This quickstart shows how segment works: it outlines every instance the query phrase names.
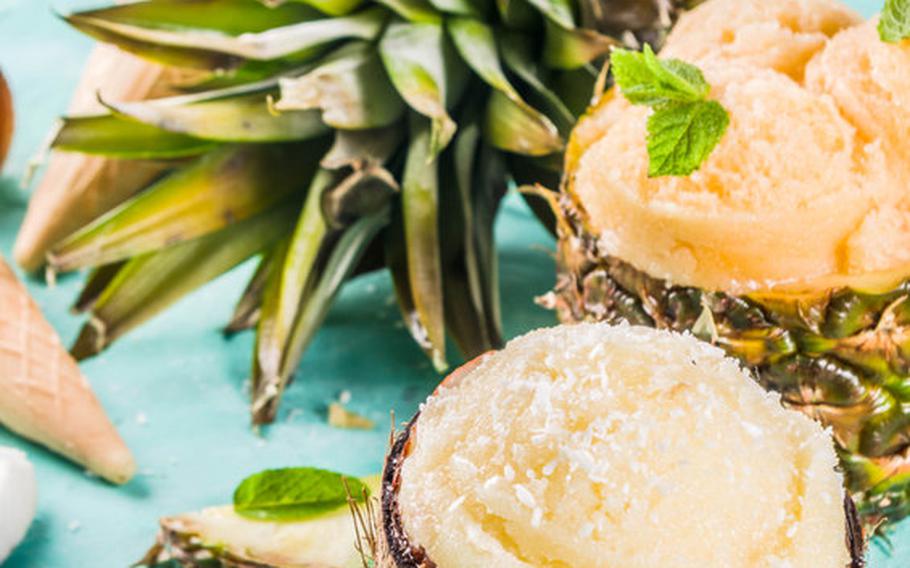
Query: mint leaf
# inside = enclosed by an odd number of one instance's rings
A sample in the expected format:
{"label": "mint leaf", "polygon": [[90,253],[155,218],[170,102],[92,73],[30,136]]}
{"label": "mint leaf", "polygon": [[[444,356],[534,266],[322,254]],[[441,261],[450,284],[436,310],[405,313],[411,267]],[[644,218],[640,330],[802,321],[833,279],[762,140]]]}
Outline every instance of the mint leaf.
{"label": "mint leaf", "polygon": [[895,43],[910,38],[910,0],[886,0],[884,8],[883,8],[878,26],[879,35],[882,41],[891,43]]}
{"label": "mint leaf", "polygon": [[648,175],[654,177],[669,175],[686,176],[697,170],[721,139],[729,124],[729,117],[726,111],[718,102],[705,100],[685,103],[669,103],[659,106],[649,118],[647,125],[648,134],[647,147],[650,159]]}
{"label": "mint leaf", "polygon": [[295,521],[302,520],[335,510],[347,504],[349,490],[352,497],[361,502],[369,489],[357,478],[344,476],[338,473],[314,468],[286,468],[264,471],[246,478],[236,489],[234,495],[234,510],[241,516],[261,520]]}
{"label": "mint leaf", "polygon": [[677,59],[659,60],[650,46],[646,44],[642,52],[619,49],[613,51],[611,58],[613,76],[623,95],[633,104],[651,106],[654,110],[648,121],[647,149],[649,156],[649,178],[668,175],[685,176],[697,170],[721,139],[729,123],[729,117],[725,109],[717,102],[707,100],[710,88],[701,71],[695,66]]}
{"label": "mint leaf", "polygon": [[662,61],[657,58],[650,46],[646,44],[643,52],[615,49],[611,55],[611,63],[614,79],[625,97],[634,104],[654,105],[670,102],[692,102],[704,99],[711,88],[697,67],[676,59]]}

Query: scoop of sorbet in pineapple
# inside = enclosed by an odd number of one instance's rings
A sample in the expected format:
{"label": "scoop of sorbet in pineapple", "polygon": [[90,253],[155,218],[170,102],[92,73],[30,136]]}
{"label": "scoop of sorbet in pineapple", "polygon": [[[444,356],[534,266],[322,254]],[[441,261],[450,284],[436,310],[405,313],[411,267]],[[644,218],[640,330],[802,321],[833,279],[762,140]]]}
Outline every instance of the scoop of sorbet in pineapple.
{"label": "scoop of sorbet in pineapple", "polygon": [[746,64],[775,69],[796,78],[801,77],[807,61],[825,45],[827,39],[840,30],[861,22],[861,18],[852,10],[839,2],[828,0],[710,0],[691,11],[683,14],[667,40],[663,54],[691,61],[705,58],[737,60]]}
{"label": "scoop of sorbet in pineapple", "polygon": [[823,51],[814,58],[807,67],[805,80],[807,88],[814,91],[828,93],[832,96],[842,114],[856,127],[861,138],[867,142],[879,142],[887,152],[894,153],[894,162],[910,168],[908,149],[910,127],[910,43],[887,43],[880,40],[876,27],[878,23],[877,19],[839,33]]}
{"label": "scoop of sorbet in pineapple", "polygon": [[588,228],[600,234],[599,252],[619,258],[652,275],[677,284],[736,293],[774,289],[811,292],[845,286],[871,291],[888,290],[910,274],[910,202],[904,195],[910,176],[906,133],[910,130],[910,44],[886,44],[878,38],[875,21],[858,24],[855,15],[839,3],[827,0],[784,0],[758,1],[710,0],[682,18],[661,55],[695,61],[713,87],[711,93],[728,111],[732,122],[722,140],[698,171],[687,177],[647,178],[646,122],[649,109],[631,106],[615,90],[576,127],[568,154],[569,190],[577,196]]}
{"label": "scoop of sorbet in pineapple", "polygon": [[403,526],[412,544],[421,545],[436,566],[481,567],[578,566],[669,567],[720,566],[727,568],[789,567],[841,568],[848,563],[841,482],[830,438],[808,417],[783,409],[777,396],[764,392],[735,361],[724,357],[721,351],[691,337],[637,327],[581,324],[533,332],[516,340],[441,387],[425,404],[412,432],[410,452],[401,469],[399,503]]}
{"label": "scoop of sorbet in pineapple", "polygon": [[579,156],[570,169],[569,189],[578,197],[594,230],[602,235],[601,246],[605,254],[614,255],[655,276],[677,284],[740,292],[843,275],[851,265],[843,244],[875,206],[896,199],[906,185],[894,183],[879,145],[865,145],[856,139],[855,128],[842,117],[830,96],[808,91],[788,77],[774,71],[724,62],[703,63],[702,68],[712,87],[711,97],[720,101],[730,114],[730,124],[724,137],[698,171],[689,176],[649,178],[646,138],[647,107],[632,107],[616,92],[577,127],[572,151]]}

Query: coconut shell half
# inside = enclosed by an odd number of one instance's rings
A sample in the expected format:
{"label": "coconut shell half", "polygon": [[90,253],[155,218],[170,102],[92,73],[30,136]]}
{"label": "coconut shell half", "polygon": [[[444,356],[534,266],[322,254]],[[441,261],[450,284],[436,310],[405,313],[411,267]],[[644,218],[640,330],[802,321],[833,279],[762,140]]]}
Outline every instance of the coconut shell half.
{"label": "coconut shell half", "polygon": [[[410,455],[413,449],[412,435],[416,430],[420,415],[419,411],[405,427],[403,431],[393,435],[391,448],[387,456],[382,476],[380,529],[376,563],[379,568],[453,568],[451,567],[439,567],[429,556],[424,548],[418,543],[411,541],[404,528],[399,503],[399,492],[401,484],[401,472],[404,462]],[[864,554],[866,546],[861,523],[856,507],[849,495],[844,496],[844,508],[846,523],[845,545],[848,549],[851,559],[849,568],[865,568]],[[479,362],[479,358],[456,370],[441,384],[450,386]]]}
{"label": "coconut shell half", "polygon": [[1,71],[0,73],[0,171],[2,171],[4,162],[9,150],[11,142],[14,126],[14,117],[11,91]]}

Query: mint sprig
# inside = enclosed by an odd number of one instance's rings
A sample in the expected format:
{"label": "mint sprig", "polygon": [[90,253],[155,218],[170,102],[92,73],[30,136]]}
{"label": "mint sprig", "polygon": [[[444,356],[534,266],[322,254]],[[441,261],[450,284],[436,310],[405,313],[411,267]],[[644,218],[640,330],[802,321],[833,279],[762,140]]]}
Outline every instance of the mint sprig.
{"label": "mint sprig", "polygon": [[649,45],[641,52],[618,49],[611,54],[611,62],[614,79],[625,97],[633,104],[649,106],[653,111],[647,123],[649,164],[648,177],[689,175],[698,169],[720,141],[729,124],[729,114],[719,103],[708,99],[710,88],[701,71],[695,66],[677,59],[659,60]]}
{"label": "mint sprig", "polygon": [[303,467],[268,470],[252,475],[241,482],[234,492],[234,511],[242,516],[258,520],[296,521],[303,520],[338,509],[348,504],[348,494],[357,501],[362,501],[369,493],[368,487],[358,479],[322,469]]}
{"label": "mint sprig", "polygon": [[890,43],[896,43],[906,39],[910,38],[910,0],[886,0],[878,25],[878,29],[879,35],[882,41]]}
{"label": "mint sprig", "polygon": [[696,170],[710,154],[724,133],[729,123],[729,116],[723,107],[716,101],[701,101],[693,103],[668,103],[649,117],[647,126],[649,134],[647,148],[650,157],[649,168],[649,177],[665,175],[687,175]]}

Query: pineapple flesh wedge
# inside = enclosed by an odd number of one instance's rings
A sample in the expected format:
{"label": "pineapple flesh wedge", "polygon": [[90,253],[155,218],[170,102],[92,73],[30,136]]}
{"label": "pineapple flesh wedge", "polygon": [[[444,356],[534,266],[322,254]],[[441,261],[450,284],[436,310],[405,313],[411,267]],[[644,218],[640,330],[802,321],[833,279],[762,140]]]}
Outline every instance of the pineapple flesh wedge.
{"label": "pineapple flesh wedge", "polygon": [[693,333],[724,348],[756,371],[760,384],[781,394],[784,402],[832,427],[849,484],[869,525],[910,515],[910,417],[905,410],[910,362],[910,284],[910,205],[904,194],[910,175],[904,134],[910,129],[906,84],[910,71],[910,46],[880,42],[872,21],[864,23],[838,2],[711,0],[683,16],[667,40],[664,54],[697,63],[712,86],[711,97],[720,101],[731,114],[730,130],[700,170],[687,177],[647,178],[646,113],[612,90],[581,120],[569,144],[563,189],[556,208],[560,211],[559,276],[555,291],[543,299],[565,321],[624,321]]}
{"label": "pineapple flesh wedge", "polygon": [[[237,514],[232,506],[217,506],[161,519],[158,543],[151,549],[141,564],[151,566],[171,560],[178,561],[178,565],[195,567],[220,566],[242,568],[363,568],[363,559],[357,547],[358,537],[351,509],[347,505],[310,519],[294,522],[275,522],[250,519]],[[379,489],[379,475],[362,479],[375,495]]]}

